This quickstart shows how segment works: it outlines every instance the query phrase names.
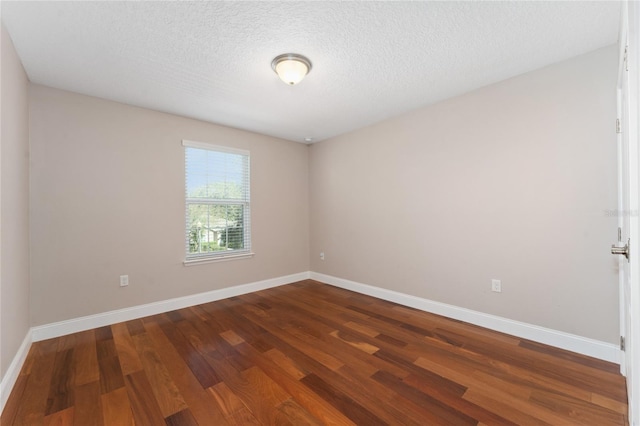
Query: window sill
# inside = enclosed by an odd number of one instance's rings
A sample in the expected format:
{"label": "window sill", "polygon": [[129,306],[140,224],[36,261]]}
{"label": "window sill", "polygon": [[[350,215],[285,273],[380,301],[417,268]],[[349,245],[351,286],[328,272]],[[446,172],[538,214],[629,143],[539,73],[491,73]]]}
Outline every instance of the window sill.
{"label": "window sill", "polygon": [[183,264],[185,266],[193,266],[203,264],[212,263],[250,258],[256,254],[252,252],[248,252],[246,253],[234,254],[217,256],[213,257],[208,257],[189,259],[184,261]]}

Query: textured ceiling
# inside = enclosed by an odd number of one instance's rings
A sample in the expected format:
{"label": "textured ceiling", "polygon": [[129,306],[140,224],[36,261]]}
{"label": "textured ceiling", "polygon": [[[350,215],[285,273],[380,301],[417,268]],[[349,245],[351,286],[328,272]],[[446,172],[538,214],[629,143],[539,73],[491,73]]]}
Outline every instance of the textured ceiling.
{"label": "textured ceiling", "polygon": [[[372,123],[617,42],[619,2],[155,2],[1,2],[2,18],[32,82],[130,104],[213,122],[300,142],[309,136],[316,142]],[[281,82],[269,67],[274,56],[289,52],[305,54],[313,63],[313,70],[299,85],[290,87]]]}

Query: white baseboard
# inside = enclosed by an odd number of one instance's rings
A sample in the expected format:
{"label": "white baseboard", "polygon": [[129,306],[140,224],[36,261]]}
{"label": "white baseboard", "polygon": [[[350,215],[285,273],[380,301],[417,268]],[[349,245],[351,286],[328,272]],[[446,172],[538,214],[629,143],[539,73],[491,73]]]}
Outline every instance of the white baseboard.
{"label": "white baseboard", "polygon": [[4,409],[5,405],[16,382],[19,374],[25,361],[32,343],[32,331],[29,329],[23,341],[0,383],[0,414]]}
{"label": "white baseboard", "polygon": [[31,329],[34,342],[109,325],[121,322],[157,314],[240,295],[292,283],[310,278],[310,271],[295,274],[222,289],[166,300],[92,315],[34,327]]}
{"label": "white baseboard", "polygon": [[620,364],[621,351],[616,345],[534,325],[438,302],[394,291],[372,286],[315,272],[310,272],[311,279],[349,290],[425,311],[462,321],[515,336],[567,350],[614,363]]}

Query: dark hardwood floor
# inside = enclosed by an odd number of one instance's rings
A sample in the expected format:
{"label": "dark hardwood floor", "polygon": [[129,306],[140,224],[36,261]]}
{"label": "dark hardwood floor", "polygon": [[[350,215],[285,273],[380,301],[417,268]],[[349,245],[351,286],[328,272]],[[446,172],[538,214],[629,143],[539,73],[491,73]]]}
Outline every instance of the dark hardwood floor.
{"label": "dark hardwood floor", "polygon": [[619,425],[626,424],[627,405],[624,379],[615,365],[311,281],[294,284],[79,333],[34,343],[0,420],[2,426],[17,425],[266,425],[347,424],[370,425]]}

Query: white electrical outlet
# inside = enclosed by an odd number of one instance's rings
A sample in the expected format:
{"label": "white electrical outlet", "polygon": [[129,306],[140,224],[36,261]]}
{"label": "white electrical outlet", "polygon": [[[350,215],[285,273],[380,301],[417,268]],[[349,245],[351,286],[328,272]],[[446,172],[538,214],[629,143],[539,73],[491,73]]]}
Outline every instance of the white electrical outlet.
{"label": "white electrical outlet", "polygon": [[491,290],[494,292],[501,292],[501,281],[496,279],[492,279],[491,282]]}
{"label": "white electrical outlet", "polygon": [[120,278],[120,286],[123,287],[128,286],[129,284],[129,279],[128,275],[121,275]]}
{"label": "white electrical outlet", "polygon": [[324,261],[325,260],[325,256],[324,252],[321,252],[320,255],[320,259]]}

